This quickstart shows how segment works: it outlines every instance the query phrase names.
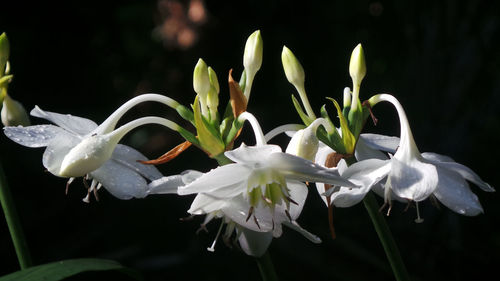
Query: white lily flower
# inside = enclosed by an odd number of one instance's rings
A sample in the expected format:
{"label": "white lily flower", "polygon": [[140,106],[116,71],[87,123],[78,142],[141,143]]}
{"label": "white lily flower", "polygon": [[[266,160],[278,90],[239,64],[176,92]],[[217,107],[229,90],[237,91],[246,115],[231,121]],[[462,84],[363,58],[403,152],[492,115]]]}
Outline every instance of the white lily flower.
{"label": "white lily flower", "polygon": [[49,120],[59,126],[51,125],[40,125],[25,127],[4,127],[4,132],[7,137],[20,144],[29,147],[47,147],[43,155],[42,161],[45,168],[54,175],[61,177],[70,177],[70,182],[76,177],[85,177],[94,179],[88,191],[97,190],[102,183],[112,194],[121,199],[129,199],[133,197],[143,197],[147,195],[147,184],[145,179],[154,180],[163,176],[153,167],[140,164],[136,160],[148,160],[144,156],[132,148],[118,144],[119,140],[132,129],[145,124],[160,124],[175,130],[179,129],[177,124],[165,119],[156,117],[145,117],[130,122],[115,130],[116,123],[126,111],[138,103],[146,101],[159,101],[173,107],[177,106],[176,102],[167,97],[154,94],[146,94],[135,98],[124,104],[99,126],[91,120],[75,116],[67,115],[44,111],[37,106],[31,111],[31,115]]}
{"label": "white lily flower", "polygon": [[[241,120],[249,120],[254,130],[257,141],[257,146],[247,146],[243,144],[237,149],[225,152],[225,156],[236,163],[224,165],[210,171],[185,186],[179,187],[178,195],[198,194],[188,212],[194,215],[208,214],[208,221],[215,216],[224,217],[225,221],[255,232],[272,233],[274,237],[279,237],[282,232],[281,224],[285,224],[297,230],[315,242],[319,242],[319,239],[301,228],[295,221],[301,211],[307,195],[307,186],[302,182],[319,182],[356,187],[355,185],[339,176],[337,171],[327,169],[308,160],[283,152],[279,146],[267,144],[257,121],[251,114],[244,112],[237,118]],[[252,241],[251,245],[258,245],[258,249],[267,249],[259,243],[268,243],[268,238],[261,241]],[[254,254],[263,252],[247,250]]]}
{"label": "white lily flower", "polygon": [[383,94],[371,97],[370,102],[388,101],[395,106],[399,116],[401,127],[401,135],[399,147],[391,159],[383,160],[374,158],[361,161],[352,165],[340,174],[355,183],[364,182],[363,187],[352,192],[361,192],[352,196],[348,190],[340,193],[334,189],[327,191],[325,195],[332,195],[332,201],[340,197],[348,204],[358,203],[372,186],[385,179],[384,191],[385,203],[391,204],[392,194],[404,199],[419,202],[433,195],[443,204],[454,211],[462,215],[473,216],[483,212],[482,208],[476,195],[471,192],[467,181],[472,182],[485,191],[493,193],[494,189],[469,168],[455,162],[450,158],[433,153],[420,153],[413,138],[405,112],[399,102],[392,95]]}
{"label": "white lily flower", "polygon": [[[34,148],[41,147],[47,147],[43,157],[43,164],[50,172],[57,171],[64,158],[64,152],[68,152],[80,142],[85,135],[95,130],[98,126],[91,120],[75,116],[67,115],[44,111],[37,107],[31,111],[31,115],[49,120],[58,125],[37,125],[25,127],[5,127],[4,132],[7,137],[20,144],[25,146]],[[112,152],[110,159],[106,161],[98,168],[88,173],[88,178],[93,180],[89,191],[97,190],[102,184],[111,194],[120,199],[129,199],[133,197],[141,198],[147,195],[147,180],[151,181],[162,177],[161,173],[153,166],[145,165],[138,163],[137,160],[147,160],[147,158],[133,148],[123,145],[117,145]]]}

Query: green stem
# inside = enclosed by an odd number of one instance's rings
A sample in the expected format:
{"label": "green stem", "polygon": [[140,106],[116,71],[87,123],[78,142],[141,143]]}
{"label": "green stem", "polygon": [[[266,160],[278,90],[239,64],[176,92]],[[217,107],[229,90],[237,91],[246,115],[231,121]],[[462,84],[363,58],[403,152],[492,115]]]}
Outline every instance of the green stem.
{"label": "green stem", "polygon": [[266,251],[263,256],[255,258],[257,262],[261,276],[263,281],[277,281],[278,279],[276,272],[275,272],[273,264],[270,256],[268,251]]}
{"label": "green stem", "polygon": [[[277,275],[275,271],[273,263],[268,251],[266,249],[266,251],[263,256],[259,257],[255,257],[259,270],[260,273],[263,281],[277,281],[278,279]],[[215,158],[220,166],[232,163],[234,163],[222,153],[215,157]]]}
{"label": "green stem", "polygon": [[31,257],[29,253],[25,237],[21,227],[19,217],[15,208],[14,201],[10,192],[2,166],[0,162],[0,200],[7,223],[11,236],[16,252],[21,269],[29,268],[32,264]]}
{"label": "green stem", "polygon": [[372,192],[369,192],[365,197],[363,201],[364,205],[368,212],[383,247],[392,269],[397,281],[406,281],[410,280],[409,276],[403,261],[400,254],[399,250],[396,244],[389,228],[383,216],[379,211],[379,207],[377,202]]}

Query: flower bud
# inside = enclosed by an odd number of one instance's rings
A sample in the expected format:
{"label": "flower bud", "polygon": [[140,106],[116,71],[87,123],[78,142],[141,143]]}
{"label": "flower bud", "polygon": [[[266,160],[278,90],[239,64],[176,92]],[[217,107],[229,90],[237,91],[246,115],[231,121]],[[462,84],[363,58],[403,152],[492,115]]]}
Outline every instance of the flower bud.
{"label": "flower bud", "polygon": [[312,161],[314,161],[319,145],[319,141],[316,136],[316,132],[317,126],[310,127],[300,130],[295,133],[290,141],[289,145],[287,146],[286,153],[292,154],[305,159]]}
{"label": "flower bud", "polygon": [[243,63],[245,70],[247,74],[253,77],[260,68],[262,64],[263,50],[263,43],[260,31],[259,29],[251,34],[248,38],[246,42],[244,53]]}
{"label": "flower bud", "polygon": [[364,53],[363,49],[361,44],[358,44],[353,51],[351,55],[350,63],[349,68],[349,72],[352,79],[354,85],[360,85],[362,81],[366,74],[366,65]]}
{"label": "flower bud", "polygon": [[210,67],[208,67],[208,71],[210,83],[215,89],[217,94],[220,92],[219,82],[218,81],[217,76],[214,70]]}
{"label": "flower bud", "polygon": [[283,46],[281,57],[284,71],[287,78],[289,82],[297,88],[303,87],[305,79],[305,74],[304,70],[302,66],[290,49],[285,46]]}
{"label": "flower bud", "polygon": [[352,97],[350,88],[349,87],[345,87],[344,89],[343,96],[343,107],[346,108],[351,106],[351,101]]}
{"label": "flower bud", "polygon": [[22,104],[17,101],[12,99],[6,92],[5,88],[1,89],[1,90],[4,97],[3,102],[1,113],[1,119],[4,126],[19,126],[17,125],[26,126],[30,126],[30,121],[28,115]]}
{"label": "flower bud", "polygon": [[4,76],[6,66],[9,56],[10,51],[9,42],[7,37],[5,33],[0,34],[0,77]]}
{"label": "flower bud", "polygon": [[196,93],[203,99],[205,99],[207,94],[210,89],[210,81],[209,77],[208,68],[205,62],[200,58],[197,63],[194,70],[193,77],[193,87]]}

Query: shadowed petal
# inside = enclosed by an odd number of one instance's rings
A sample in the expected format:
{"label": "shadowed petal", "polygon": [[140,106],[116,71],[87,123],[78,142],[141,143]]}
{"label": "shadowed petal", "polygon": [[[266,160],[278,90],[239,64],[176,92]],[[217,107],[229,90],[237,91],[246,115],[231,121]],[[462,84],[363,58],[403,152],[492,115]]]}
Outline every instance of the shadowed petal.
{"label": "shadowed petal", "polygon": [[493,192],[496,190],[491,186],[485,182],[473,171],[469,168],[461,164],[457,163],[450,158],[446,156],[441,155],[434,153],[423,153],[422,156],[439,167],[445,168],[449,170],[453,171],[457,173],[467,180],[471,181],[483,190],[487,192]]}
{"label": "shadowed petal", "polygon": [[106,190],[116,197],[123,200],[134,198],[144,198],[147,194],[147,189],[148,189],[146,180],[139,174],[132,170],[111,159],[106,162],[98,169],[90,173],[91,177],[101,183]]}
{"label": "shadowed petal", "polygon": [[468,216],[474,216],[483,212],[483,210],[476,195],[470,191],[470,189],[466,181],[456,172],[438,167],[438,174],[439,176],[437,188],[434,193],[435,197],[444,205],[457,213]]}
{"label": "shadowed petal", "polygon": [[69,153],[69,151],[79,143],[80,139],[74,135],[61,129],[60,133],[53,137],[51,141],[44,152],[42,159],[42,162],[44,166],[48,171],[57,176],[60,176],[60,168],[65,156]]}
{"label": "shadowed petal", "polygon": [[239,243],[242,250],[247,254],[251,256],[258,257],[262,256],[266,251],[270,244],[272,240],[273,236],[271,232],[258,232],[243,228],[238,228],[238,231],[241,233],[238,238]]}
{"label": "shadowed petal", "polygon": [[391,164],[391,169],[387,184],[389,184],[395,194],[400,197],[416,201],[417,202],[424,200],[433,193],[437,186],[438,180],[438,176],[436,168],[434,165],[422,162],[416,159],[413,159],[408,162],[404,162],[400,161],[394,157],[390,160]]}
{"label": "shadowed petal", "polygon": [[162,175],[155,166],[151,165],[145,165],[138,162],[138,160],[148,160],[143,154],[136,150],[128,146],[124,145],[118,144],[114,150],[112,154],[112,159],[133,170],[140,174],[146,178],[151,181],[158,179],[162,177]]}
{"label": "shadowed petal", "polygon": [[400,143],[400,138],[396,137],[388,136],[378,134],[374,134],[366,133],[360,135],[360,139],[361,139],[365,142],[367,146],[371,147],[372,149],[379,150],[387,152],[394,154]]}

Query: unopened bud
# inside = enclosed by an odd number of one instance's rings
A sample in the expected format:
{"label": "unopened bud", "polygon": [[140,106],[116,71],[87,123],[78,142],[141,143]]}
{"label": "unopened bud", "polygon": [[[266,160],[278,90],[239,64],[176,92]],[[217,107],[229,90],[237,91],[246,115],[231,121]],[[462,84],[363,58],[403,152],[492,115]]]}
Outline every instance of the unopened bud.
{"label": "unopened bud", "polygon": [[9,58],[10,48],[8,39],[6,34],[3,32],[0,36],[0,78],[4,75],[7,62]]}
{"label": "unopened bud", "polygon": [[290,49],[285,46],[283,46],[281,57],[284,71],[288,81],[297,88],[301,88],[304,86],[305,78],[305,74],[304,70],[302,66]]}
{"label": "unopened bud", "polygon": [[248,38],[246,42],[244,53],[243,64],[247,75],[255,76],[255,74],[260,68],[262,64],[263,50],[263,43],[260,31],[259,29],[251,34]]}
{"label": "unopened bud", "polygon": [[203,99],[205,99],[207,94],[210,89],[210,81],[209,77],[208,68],[205,62],[200,58],[197,63],[194,70],[193,77],[193,87],[196,93]]}
{"label": "unopened bud", "polygon": [[366,74],[366,65],[364,53],[363,49],[361,44],[358,44],[353,51],[351,55],[350,63],[349,68],[349,72],[353,82],[354,86],[359,86],[361,83]]}
{"label": "unopened bud", "polygon": [[[25,109],[21,103],[17,101],[12,99],[8,94],[2,93],[4,96],[2,109],[0,114],[2,122],[4,126],[19,126],[17,125],[26,126],[30,126],[30,121],[28,115]],[[3,88],[2,91],[6,91]]]}
{"label": "unopened bud", "polygon": [[351,105],[351,101],[352,97],[350,88],[349,87],[345,87],[347,88],[344,88],[343,97],[343,106],[344,108],[352,106]]}

